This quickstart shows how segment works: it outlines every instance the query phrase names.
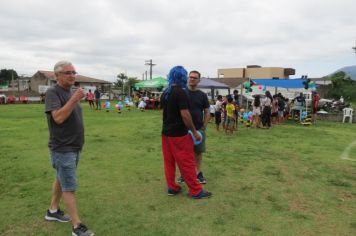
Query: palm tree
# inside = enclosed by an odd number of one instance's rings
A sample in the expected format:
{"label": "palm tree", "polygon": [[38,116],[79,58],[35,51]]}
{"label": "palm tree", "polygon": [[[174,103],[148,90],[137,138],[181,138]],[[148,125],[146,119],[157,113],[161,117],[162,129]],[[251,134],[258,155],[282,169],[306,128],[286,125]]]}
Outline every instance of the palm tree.
{"label": "palm tree", "polygon": [[124,89],[125,81],[129,79],[128,78],[124,73],[121,73],[117,75],[117,79],[118,77],[116,84],[115,82],[115,86],[120,87],[122,86],[122,92],[120,93],[124,94]]}

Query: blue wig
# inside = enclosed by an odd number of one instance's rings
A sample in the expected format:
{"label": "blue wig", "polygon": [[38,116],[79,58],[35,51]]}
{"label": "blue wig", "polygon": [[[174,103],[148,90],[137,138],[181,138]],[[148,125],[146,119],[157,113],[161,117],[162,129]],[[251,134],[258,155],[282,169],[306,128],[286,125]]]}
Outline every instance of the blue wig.
{"label": "blue wig", "polygon": [[170,71],[167,77],[168,77],[168,87],[165,92],[165,100],[168,100],[168,98],[172,91],[172,86],[175,85],[176,85],[184,89],[188,88],[187,87],[187,77],[188,73],[187,72],[183,66],[174,66]]}

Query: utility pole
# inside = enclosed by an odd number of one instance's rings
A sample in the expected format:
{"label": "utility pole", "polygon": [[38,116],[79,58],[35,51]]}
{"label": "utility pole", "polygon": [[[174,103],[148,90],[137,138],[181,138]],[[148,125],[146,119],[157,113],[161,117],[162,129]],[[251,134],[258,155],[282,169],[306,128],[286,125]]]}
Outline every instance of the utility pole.
{"label": "utility pole", "polygon": [[[18,95],[20,99],[20,77],[17,78],[18,82],[17,80],[18,84],[17,82],[18,86]],[[23,78],[22,75],[21,77]]]}
{"label": "utility pole", "polygon": [[13,79],[14,81],[13,68],[11,71],[11,82],[12,94],[14,97],[14,88]]}
{"label": "utility pole", "polygon": [[[124,101],[124,100],[125,95],[124,97],[125,92],[124,89],[125,85],[124,78],[122,81],[122,101]],[[125,72],[125,78],[126,76],[126,70]]]}
{"label": "utility pole", "polygon": [[150,67],[150,81],[152,78],[152,67],[156,65],[155,63],[154,65],[151,58],[150,60],[146,60],[145,63],[145,65],[149,65]]}

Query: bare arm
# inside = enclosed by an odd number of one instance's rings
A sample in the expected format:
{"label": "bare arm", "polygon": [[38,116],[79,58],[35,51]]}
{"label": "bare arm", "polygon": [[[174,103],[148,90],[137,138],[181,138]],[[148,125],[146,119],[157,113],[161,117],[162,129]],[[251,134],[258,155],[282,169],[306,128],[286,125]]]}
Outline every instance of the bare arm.
{"label": "bare arm", "polygon": [[84,91],[82,88],[80,88],[76,90],[76,91],[64,106],[59,109],[55,110],[52,111],[51,114],[54,120],[57,124],[62,124],[70,115],[78,102],[85,96]]}
{"label": "bare arm", "polygon": [[201,139],[201,137],[198,133],[193,123],[191,115],[188,109],[179,110],[182,117],[184,123],[186,127],[192,131],[196,139],[199,140]]}
{"label": "bare arm", "polygon": [[210,113],[208,108],[204,109],[204,121],[202,129],[205,130],[208,125],[209,119],[210,121]]}

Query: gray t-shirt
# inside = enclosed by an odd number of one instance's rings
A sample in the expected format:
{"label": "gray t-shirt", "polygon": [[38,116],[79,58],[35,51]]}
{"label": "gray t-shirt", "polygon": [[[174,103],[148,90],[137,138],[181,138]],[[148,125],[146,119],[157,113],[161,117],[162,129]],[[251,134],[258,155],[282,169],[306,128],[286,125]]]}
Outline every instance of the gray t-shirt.
{"label": "gray t-shirt", "polygon": [[64,106],[73,94],[71,90],[66,90],[58,85],[55,85],[47,90],[45,100],[45,112],[47,116],[48,125],[49,131],[49,143],[48,145],[51,151],[64,152],[79,151],[82,149],[84,142],[84,131],[82,115],[82,110],[78,102],[69,117],[61,124],[57,124],[52,117],[51,111],[59,109]]}

